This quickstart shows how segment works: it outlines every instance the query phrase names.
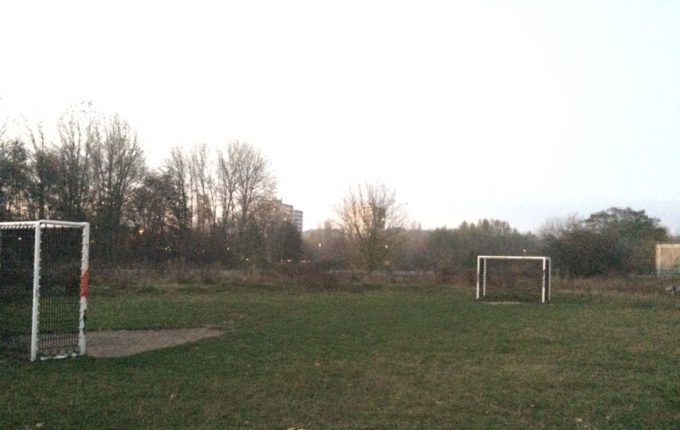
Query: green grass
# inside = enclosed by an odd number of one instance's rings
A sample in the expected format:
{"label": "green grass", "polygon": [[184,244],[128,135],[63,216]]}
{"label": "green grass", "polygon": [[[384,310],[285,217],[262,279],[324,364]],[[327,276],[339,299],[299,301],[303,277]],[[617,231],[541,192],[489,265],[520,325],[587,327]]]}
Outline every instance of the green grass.
{"label": "green grass", "polygon": [[362,429],[505,428],[640,428],[671,429],[680,427],[680,300],[667,295],[555,294],[550,305],[530,304],[496,306],[475,302],[471,290],[441,287],[393,287],[324,292],[298,288],[190,287],[132,293],[99,295],[93,287],[88,323],[91,329],[181,327],[207,325],[226,327],[226,335],[182,346],[116,359],[83,358],[30,364],[0,359],[0,429],[106,428],[111,429],[152,428]]}

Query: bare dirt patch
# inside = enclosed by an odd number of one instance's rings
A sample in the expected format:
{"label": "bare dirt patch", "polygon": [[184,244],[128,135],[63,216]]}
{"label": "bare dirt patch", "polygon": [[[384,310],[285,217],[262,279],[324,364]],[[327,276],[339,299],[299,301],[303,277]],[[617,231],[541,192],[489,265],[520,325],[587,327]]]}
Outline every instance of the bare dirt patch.
{"label": "bare dirt patch", "polygon": [[170,347],[211,337],[222,335],[225,331],[217,328],[199,327],[197,328],[163,329],[157,330],[127,330],[105,331],[95,331],[87,333],[87,352],[89,356],[100,358],[127,356],[151,350]]}
{"label": "bare dirt patch", "polygon": [[523,304],[522,302],[514,301],[501,301],[503,302],[495,301],[485,301],[484,304],[493,305],[519,305]]}

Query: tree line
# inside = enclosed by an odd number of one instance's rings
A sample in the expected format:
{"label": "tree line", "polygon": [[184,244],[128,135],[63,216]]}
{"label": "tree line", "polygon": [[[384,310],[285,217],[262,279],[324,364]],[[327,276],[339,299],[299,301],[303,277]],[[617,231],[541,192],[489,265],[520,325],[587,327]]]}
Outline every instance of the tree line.
{"label": "tree line", "polygon": [[368,185],[350,190],[338,209],[340,230],[334,231],[330,223],[323,229],[307,233],[309,254],[328,267],[362,267],[370,272],[375,269],[392,270],[432,270],[445,277],[469,273],[476,269],[477,255],[545,255],[551,257],[558,274],[568,277],[585,277],[603,275],[646,274],[654,272],[655,244],[673,240],[658,219],[648,216],[645,211],[614,207],[594,213],[585,218],[574,217],[547,222],[538,234],[521,233],[502,220],[483,219],[475,223],[464,222],[455,229],[442,228],[428,231],[405,229],[400,208],[396,201],[394,192],[382,186]]}
{"label": "tree line", "polygon": [[584,277],[609,274],[651,273],[655,266],[654,255],[655,244],[672,240],[667,229],[660,225],[659,220],[648,216],[644,210],[634,210],[630,208],[614,208],[598,211],[583,219],[572,217],[565,220],[546,224],[542,233],[544,252],[554,258],[563,275],[567,276]]}
{"label": "tree line", "polygon": [[81,104],[65,111],[57,121],[56,139],[51,140],[46,137],[49,133],[40,127],[29,128],[23,136],[10,138],[0,135],[0,220],[59,219],[91,222],[91,259],[113,265],[140,263],[158,265],[170,261],[215,264],[231,267],[246,263],[258,263],[301,259],[302,238],[294,225],[281,213],[282,203],[275,199],[276,183],[266,158],[250,144],[234,141],[213,151],[201,144],[188,151],[174,147],[159,169],[149,169],[136,133],[127,121],[116,115],[102,115],[89,104]]}
{"label": "tree line", "polygon": [[53,140],[42,127],[28,128],[24,136],[8,138],[0,131],[0,221],[50,218],[91,222],[91,257],[101,266],[142,265],[153,268],[176,263],[211,264],[226,268],[249,266],[270,267],[280,264],[305,264],[317,270],[412,271],[433,271],[445,278],[474,270],[478,254],[552,256],[555,269],[565,276],[590,276],[614,273],[647,273],[653,271],[653,244],[670,239],[667,230],[643,211],[614,207],[585,217],[548,222],[538,234],[518,232],[505,221],[490,219],[462,223],[459,227],[424,230],[408,223],[403,207],[398,201],[395,191],[382,184],[363,184],[350,188],[335,209],[334,218],[319,228],[305,232],[304,237],[290,221],[280,200],[276,199],[276,182],[265,155],[247,143],[233,141],[215,149],[201,143],[188,150],[173,147],[160,167],[152,170],[146,165],[142,146],[129,123],[116,115],[103,115],[87,103],[68,108],[58,119]]}

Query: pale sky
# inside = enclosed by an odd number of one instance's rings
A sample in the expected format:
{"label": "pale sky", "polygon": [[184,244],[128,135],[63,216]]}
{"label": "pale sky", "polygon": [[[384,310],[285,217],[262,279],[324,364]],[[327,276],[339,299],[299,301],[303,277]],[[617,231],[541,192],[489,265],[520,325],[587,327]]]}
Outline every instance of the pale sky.
{"label": "pale sky", "polygon": [[101,111],[120,114],[136,128],[150,167],[159,166],[171,147],[205,143],[214,148],[235,140],[249,142],[268,158],[279,183],[279,196],[304,212],[306,230],[330,218],[350,184],[377,180],[396,190],[411,219],[428,229],[487,217],[505,220],[522,231],[538,229],[549,218],[588,214],[612,206],[642,208],[680,234],[680,1],[546,1],[251,1],[14,1],[0,3],[0,120],[22,117],[50,124],[67,106],[90,99]]}

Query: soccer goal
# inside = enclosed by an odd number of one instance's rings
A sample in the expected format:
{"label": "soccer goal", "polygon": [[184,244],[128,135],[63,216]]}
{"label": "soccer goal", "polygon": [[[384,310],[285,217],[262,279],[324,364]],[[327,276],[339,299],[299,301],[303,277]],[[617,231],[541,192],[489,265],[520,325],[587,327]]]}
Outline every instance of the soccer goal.
{"label": "soccer goal", "polygon": [[549,257],[539,256],[477,256],[477,273],[476,298],[497,297],[503,299],[513,299],[534,300],[540,297],[541,303],[545,303],[551,299],[551,261]]}
{"label": "soccer goal", "polygon": [[71,357],[86,354],[85,319],[89,286],[89,223],[43,220],[22,222],[0,222],[0,351],[30,357],[30,360]]}

